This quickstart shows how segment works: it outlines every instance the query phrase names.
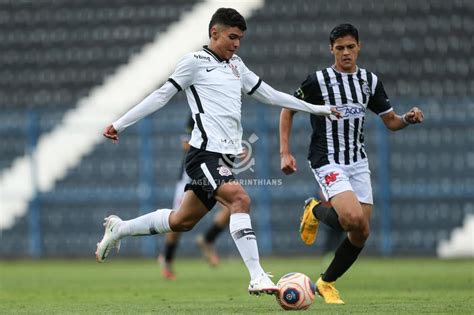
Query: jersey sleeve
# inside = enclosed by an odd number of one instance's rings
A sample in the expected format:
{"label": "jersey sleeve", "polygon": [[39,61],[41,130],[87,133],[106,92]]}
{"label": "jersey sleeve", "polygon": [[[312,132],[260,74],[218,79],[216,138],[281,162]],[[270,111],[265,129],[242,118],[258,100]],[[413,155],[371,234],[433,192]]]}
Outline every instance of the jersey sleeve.
{"label": "jersey sleeve", "polygon": [[178,91],[180,91],[185,89],[194,83],[194,80],[196,68],[196,61],[193,54],[189,53],[183,57],[177,65],[175,70],[168,80],[170,82],[175,86]]}
{"label": "jersey sleeve", "polygon": [[124,129],[150,114],[166,105],[168,102],[177,92],[175,88],[170,82],[165,82],[163,86],[153,92],[144,99],[142,101],[113,123],[114,128],[119,132],[123,131]]}
{"label": "jersey sleeve", "polygon": [[252,95],[258,88],[262,82],[262,81],[255,73],[248,69],[244,63],[242,61],[241,66],[242,68],[240,72],[241,72],[241,77],[242,91],[248,95]]}
{"label": "jersey sleeve", "polygon": [[317,115],[321,115],[326,116],[331,114],[331,109],[329,105],[321,105],[311,104],[307,102],[285,93],[276,90],[264,82],[259,80],[259,86],[252,95],[254,97],[261,102],[266,104],[273,105],[290,109],[297,111],[301,111],[306,112]]}
{"label": "jersey sleeve", "polygon": [[386,113],[390,112],[392,109],[389,99],[385,91],[382,83],[381,80],[378,80],[376,86],[374,93],[372,95],[369,100],[368,104],[368,108],[373,112],[378,115],[383,115]]}
{"label": "jersey sleeve", "polygon": [[301,85],[294,93],[294,96],[309,103],[319,105],[325,105],[324,99],[323,99],[321,91],[317,77],[315,73],[308,75],[306,79]]}

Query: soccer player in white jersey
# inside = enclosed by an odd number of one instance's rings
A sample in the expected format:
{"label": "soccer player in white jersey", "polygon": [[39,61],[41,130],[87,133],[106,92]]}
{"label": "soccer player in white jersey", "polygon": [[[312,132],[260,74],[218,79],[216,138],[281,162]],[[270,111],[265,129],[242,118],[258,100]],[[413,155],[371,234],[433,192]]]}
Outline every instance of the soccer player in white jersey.
{"label": "soccer player in white jersey", "polygon": [[[342,119],[333,120],[328,117],[311,116],[312,134],[308,157],[311,168],[326,200],[333,206],[327,209],[318,199],[310,198],[306,202],[300,226],[301,239],[309,246],[315,241],[318,226],[320,221],[335,229],[348,232],[347,236],[337,249],[334,258],[327,269],[317,281],[316,286],[319,294],[324,297],[326,304],[344,304],[335,287],[335,281],[347,271],[357,258],[369,235],[369,224],[373,203],[369,166],[365,151],[363,130],[365,113],[368,109],[380,116],[386,127],[393,132],[423,121],[423,113],[416,106],[400,117],[394,112],[380,80],[376,75],[357,66],[357,58],[361,47],[357,29],[351,24],[341,24],[333,29],[330,34],[330,49],[335,61],[333,66],[310,74],[295,93],[298,98],[314,104],[324,104],[334,106],[341,112]],[[289,139],[294,111],[287,109],[283,109],[280,116],[280,147],[282,171],[287,175],[296,171],[296,162],[290,151]]]}
{"label": "soccer player in white jersey", "polygon": [[256,238],[249,215],[250,207],[250,198],[242,186],[235,181],[231,169],[234,156],[242,152],[241,99],[241,92],[251,95],[261,102],[319,115],[340,115],[337,111],[326,105],[314,105],[273,89],[247,68],[241,59],[235,54],[240,45],[246,26],[245,20],[236,10],[229,8],[220,8],[213,15],[210,22],[208,32],[210,40],[209,45],[198,51],[186,54],[179,63],[167,82],[107,128],[103,135],[115,142],[119,139],[119,133],[142,118],[164,106],[178,91],[185,90],[195,123],[190,142],[190,149],[187,155],[185,168],[192,181],[187,185],[183,201],[178,209],[161,209],[125,222],[115,215],[109,216],[104,223],[105,233],[96,250],[96,260],[102,262],[113,247],[119,248],[121,239],[126,236],[189,231],[218,201],[231,211],[229,229],[241,256],[250,274],[249,293],[254,294],[266,293],[273,294],[279,290],[260,264]]}

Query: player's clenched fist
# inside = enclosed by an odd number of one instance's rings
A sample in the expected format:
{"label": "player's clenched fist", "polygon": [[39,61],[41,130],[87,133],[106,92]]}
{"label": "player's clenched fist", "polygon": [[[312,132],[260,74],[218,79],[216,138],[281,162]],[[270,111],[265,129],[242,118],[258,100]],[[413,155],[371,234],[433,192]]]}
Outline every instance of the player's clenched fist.
{"label": "player's clenched fist", "polygon": [[413,108],[403,115],[403,121],[407,124],[414,124],[423,122],[423,120],[424,116],[422,111],[417,107],[413,107]]}
{"label": "player's clenched fist", "polygon": [[294,173],[297,169],[296,165],[296,161],[292,155],[290,154],[282,154],[281,157],[281,170],[287,175]]}
{"label": "player's clenched fist", "polygon": [[103,134],[103,136],[112,140],[114,142],[112,143],[117,143],[119,139],[117,130],[112,126],[114,125],[109,125],[105,130]]}

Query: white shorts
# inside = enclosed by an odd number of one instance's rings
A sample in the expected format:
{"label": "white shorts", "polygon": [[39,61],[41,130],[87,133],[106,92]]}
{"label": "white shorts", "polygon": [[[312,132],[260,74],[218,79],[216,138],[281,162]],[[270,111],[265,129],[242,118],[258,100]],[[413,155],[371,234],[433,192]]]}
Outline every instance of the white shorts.
{"label": "white shorts", "polygon": [[361,203],[373,204],[373,200],[369,167],[367,158],[350,165],[332,164],[328,164],[313,170],[316,179],[326,200],[330,200],[334,196],[345,191],[353,191]]}

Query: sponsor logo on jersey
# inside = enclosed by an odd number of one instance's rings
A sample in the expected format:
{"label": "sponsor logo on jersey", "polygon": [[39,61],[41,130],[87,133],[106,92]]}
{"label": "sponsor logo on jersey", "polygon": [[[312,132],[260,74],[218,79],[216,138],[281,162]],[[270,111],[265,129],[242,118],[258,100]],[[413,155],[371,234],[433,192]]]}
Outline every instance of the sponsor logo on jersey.
{"label": "sponsor logo on jersey", "polygon": [[208,56],[203,56],[198,54],[194,54],[194,58],[201,60],[205,60],[209,62],[211,61],[210,57]]}
{"label": "sponsor logo on jersey", "polygon": [[343,117],[358,116],[356,115],[364,114],[366,111],[367,110],[363,107],[345,107],[343,110]]}
{"label": "sponsor logo on jersey", "polygon": [[350,104],[343,106],[336,106],[336,110],[337,110],[341,113],[342,117],[343,118],[360,117],[360,116],[365,114],[366,112],[367,111],[365,107],[356,104],[348,105]]}

